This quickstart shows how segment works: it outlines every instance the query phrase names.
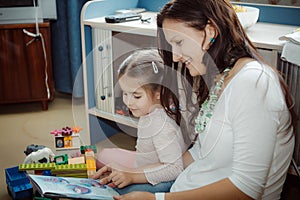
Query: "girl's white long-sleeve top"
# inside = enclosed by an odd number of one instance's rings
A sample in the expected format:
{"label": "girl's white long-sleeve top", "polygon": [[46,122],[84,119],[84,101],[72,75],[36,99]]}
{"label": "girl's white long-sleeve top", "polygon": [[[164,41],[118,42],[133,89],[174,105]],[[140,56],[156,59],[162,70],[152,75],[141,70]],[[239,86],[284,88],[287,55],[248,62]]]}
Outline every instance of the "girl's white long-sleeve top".
{"label": "girl's white long-sleeve top", "polygon": [[137,132],[136,157],[136,167],[161,163],[160,166],[144,169],[145,175],[149,183],[154,184],[152,185],[162,182],[171,181],[176,179],[179,174],[183,171],[183,167],[182,154],[186,151],[187,147],[185,143],[179,127],[174,120],[169,117],[166,113],[163,108],[156,108],[154,111],[145,116],[140,117],[138,124]]}

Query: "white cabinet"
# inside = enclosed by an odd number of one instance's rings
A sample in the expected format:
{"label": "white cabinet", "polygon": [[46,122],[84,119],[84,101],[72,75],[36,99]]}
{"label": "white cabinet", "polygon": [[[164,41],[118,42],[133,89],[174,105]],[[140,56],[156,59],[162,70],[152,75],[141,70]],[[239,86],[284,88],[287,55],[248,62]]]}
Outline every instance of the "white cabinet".
{"label": "white cabinet", "polygon": [[[127,55],[134,49],[145,47],[156,47],[156,23],[155,19],[156,13],[147,12],[143,14],[143,18],[151,18],[150,23],[143,23],[140,21],[135,21],[123,23],[113,24],[106,23],[103,17],[87,19],[82,19],[82,24],[81,31],[82,35],[83,61],[84,59],[83,68],[87,122],[88,128],[87,133],[90,137],[89,142],[93,144],[97,142],[99,132],[95,123],[99,123],[103,120],[111,121],[121,128],[128,127],[136,127],[136,120],[130,117],[125,116],[117,113],[127,112],[122,103],[121,92],[117,84],[116,75],[118,66]],[[294,30],[297,27],[291,26],[262,23],[258,23],[246,31],[247,35],[267,60],[273,65],[277,65],[278,55],[282,49],[284,41],[277,40],[279,37]]]}

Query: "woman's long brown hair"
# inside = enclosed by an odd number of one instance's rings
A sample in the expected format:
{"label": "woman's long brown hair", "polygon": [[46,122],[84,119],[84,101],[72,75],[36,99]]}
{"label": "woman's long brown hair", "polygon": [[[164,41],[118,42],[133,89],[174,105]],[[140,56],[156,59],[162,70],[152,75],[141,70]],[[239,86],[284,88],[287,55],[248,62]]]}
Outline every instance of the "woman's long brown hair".
{"label": "woman's long brown hair", "polygon": [[[189,72],[185,67],[179,68],[177,63],[173,63],[172,58],[172,48],[166,41],[163,30],[163,23],[165,19],[170,19],[185,23],[190,27],[202,31],[208,23],[215,27],[219,35],[204,56],[203,62],[207,67],[212,60],[220,72],[223,72],[225,68],[233,66],[237,60],[243,57],[249,57],[259,61],[259,62],[266,63],[247,36],[243,28],[239,22],[238,18],[231,4],[228,0],[175,0],[166,4],[157,16],[158,36],[158,48],[166,66],[165,74],[164,85],[168,85],[174,88],[170,89],[164,87],[161,91],[161,102],[168,114],[174,118],[179,125],[182,119],[178,97],[178,90],[174,89],[178,85],[177,78],[170,79],[170,76],[174,75],[177,70],[181,69],[181,74],[187,81],[183,83],[186,94],[186,105],[188,108],[192,105],[199,108],[208,96],[209,88],[204,80],[205,76],[198,77],[198,87],[196,92],[197,96],[197,103],[193,105],[192,98],[192,91],[196,79],[191,76]],[[285,96],[286,103],[292,115],[293,125],[295,126],[296,117],[293,108],[293,99],[287,85],[279,73],[276,67],[272,67],[278,74],[280,81],[281,87]],[[171,109],[171,102],[173,105],[173,109]],[[193,123],[192,118],[189,123]],[[209,74],[209,66],[208,71]]]}

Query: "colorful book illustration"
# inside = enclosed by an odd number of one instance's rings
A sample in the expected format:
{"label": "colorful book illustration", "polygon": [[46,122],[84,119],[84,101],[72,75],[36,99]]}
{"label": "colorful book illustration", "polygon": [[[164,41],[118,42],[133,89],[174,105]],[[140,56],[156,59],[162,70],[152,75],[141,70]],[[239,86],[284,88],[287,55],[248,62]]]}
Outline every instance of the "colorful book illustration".
{"label": "colorful book illustration", "polygon": [[59,198],[83,199],[90,199],[113,200],[113,196],[118,196],[119,194],[115,190],[110,187],[106,185],[101,185],[98,180],[96,180],[85,178],[59,177],[55,176],[32,175],[28,175],[32,183],[34,189],[38,191],[42,197]]}

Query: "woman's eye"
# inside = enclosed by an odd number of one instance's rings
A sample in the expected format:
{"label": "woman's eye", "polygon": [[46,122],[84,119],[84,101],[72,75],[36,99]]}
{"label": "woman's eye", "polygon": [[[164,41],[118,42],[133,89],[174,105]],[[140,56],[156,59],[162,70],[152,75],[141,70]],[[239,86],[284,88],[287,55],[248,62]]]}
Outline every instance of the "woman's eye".
{"label": "woman's eye", "polygon": [[140,96],[134,96],[135,99],[140,99],[142,97]]}
{"label": "woman's eye", "polygon": [[175,43],[177,46],[181,46],[183,41],[181,39],[180,41],[176,41]]}

